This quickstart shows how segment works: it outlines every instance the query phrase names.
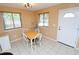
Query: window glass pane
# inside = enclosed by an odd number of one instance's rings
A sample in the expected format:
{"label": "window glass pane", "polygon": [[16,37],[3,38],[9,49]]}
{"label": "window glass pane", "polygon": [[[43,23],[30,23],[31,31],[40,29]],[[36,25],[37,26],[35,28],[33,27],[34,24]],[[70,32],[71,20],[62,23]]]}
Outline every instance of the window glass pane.
{"label": "window glass pane", "polygon": [[41,26],[43,26],[43,14],[40,14],[40,21],[38,25]]}
{"label": "window glass pane", "polygon": [[48,14],[46,12],[44,15],[44,19],[48,19]]}
{"label": "window glass pane", "polygon": [[44,22],[44,26],[48,26],[48,20],[45,20]]}
{"label": "window glass pane", "polygon": [[14,27],[13,24],[12,18],[12,14],[10,13],[3,13],[3,15],[5,26],[4,24],[5,28],[5,29],[9,29]]}
{"label": "window glass pane", "polygon": [[40,19],[43,19],[43,14],[40,14]]}
{"label": "window glass pane", "polygon": [[40,19],[40,22],[43,23],[43,19]]}
{"label": "window glass pane", "polygon": [[44,23],[44,26],[48,26],[48,23]]}
{"label": "window glass pane", "polygon": [[14,12],[13,17],[15,27],[21,27],[21,25],[20,14],[15,14]]}
{"label": "window glass pane", "polygon": [[40,14],[40,22],[43,23],[43,14]]}
{"label": "window glass pane", "polygon": [[45,13],[44,16],[44,26],[48,26],[48,13]]}
{"label": "window glass pane", "polygon": [[66,18],[70,18],[75,17],[74,13],[67,13],[63,16]]}

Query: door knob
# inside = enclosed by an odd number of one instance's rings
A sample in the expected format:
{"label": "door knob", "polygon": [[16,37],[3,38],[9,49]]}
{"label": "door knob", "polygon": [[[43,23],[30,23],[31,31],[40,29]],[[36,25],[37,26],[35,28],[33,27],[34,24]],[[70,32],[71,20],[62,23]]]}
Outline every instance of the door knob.
{"label": "door knob", "polygon": [[59,26],[58,30],[61,30],[61,27]]}

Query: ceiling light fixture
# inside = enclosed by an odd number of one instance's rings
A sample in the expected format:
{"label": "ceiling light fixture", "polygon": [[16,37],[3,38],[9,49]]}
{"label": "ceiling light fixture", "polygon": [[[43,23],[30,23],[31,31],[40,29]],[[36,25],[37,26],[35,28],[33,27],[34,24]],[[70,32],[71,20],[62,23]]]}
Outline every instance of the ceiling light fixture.
{"label": "ceiling light fixture", "polygon": [[26,3],[25,6],[27,8],[32,8],[32,5],[30,3]]}

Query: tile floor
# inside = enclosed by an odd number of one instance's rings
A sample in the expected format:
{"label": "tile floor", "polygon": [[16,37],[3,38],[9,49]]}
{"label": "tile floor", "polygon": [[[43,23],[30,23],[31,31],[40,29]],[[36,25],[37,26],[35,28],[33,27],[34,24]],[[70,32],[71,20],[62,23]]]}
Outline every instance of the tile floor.
{"label": "tile floor", "polygon": [[[49,39],[45,39],[44,37],[40,42],[39,41],[37,43],[33,44],[33,47],[31,49],[30,44],[27,46],[27,42],[24,39],[21,39],[22,40],[16,41],[16,42],[12,43],[12,49],[8,50],[9,52],[12,52],[14,55],[79,55],[79,50],[76,50],[75,48],[71,48],[71,47],[69,47],[63,44],[54,41]],[[41,43],[40,43],[41,42]]]}

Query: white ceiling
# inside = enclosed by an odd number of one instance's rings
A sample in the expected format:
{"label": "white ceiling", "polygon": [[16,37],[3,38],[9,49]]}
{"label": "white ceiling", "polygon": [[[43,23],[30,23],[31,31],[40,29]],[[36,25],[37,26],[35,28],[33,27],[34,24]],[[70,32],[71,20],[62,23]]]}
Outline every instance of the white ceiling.
{"label": "white ceiling", "polygon": [[[28,10],[32,11],[39,10],[45,8],[46,8],[57,5],[58,4],[60,3],[30,3],[32,4],[32,8],[29,8]],[[24,7],[24,3],[0,3],[1,6],[5,6],[18,8],[22,9],[28,9],[26,8]]]}

